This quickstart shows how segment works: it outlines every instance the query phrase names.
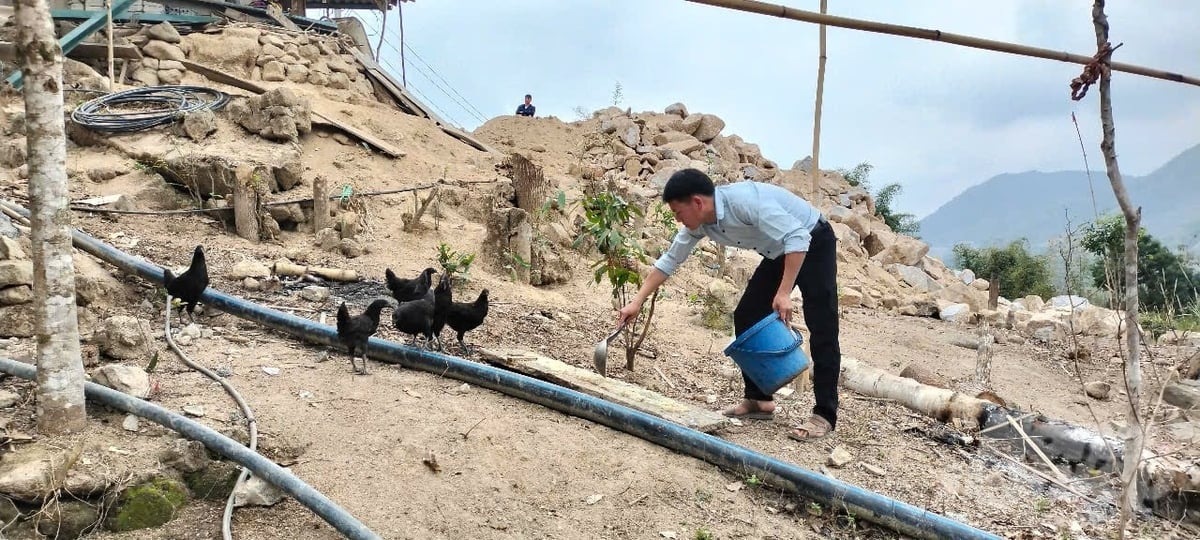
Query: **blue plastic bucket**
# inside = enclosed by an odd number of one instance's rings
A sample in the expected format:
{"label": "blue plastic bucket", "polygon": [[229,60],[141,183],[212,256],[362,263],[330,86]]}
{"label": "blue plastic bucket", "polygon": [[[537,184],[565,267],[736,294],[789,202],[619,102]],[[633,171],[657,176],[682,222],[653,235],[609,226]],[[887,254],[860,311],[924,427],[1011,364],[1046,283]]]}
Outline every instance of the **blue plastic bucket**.
{"label": "blue plastic bucket", "polygon": [[759,388],[768,394],[773,394],[809,367],[809,361],[801,347],[802,337],[781,320],[776,312],[772,312],[767,316],[749,328],[735,339],[724,351]]}

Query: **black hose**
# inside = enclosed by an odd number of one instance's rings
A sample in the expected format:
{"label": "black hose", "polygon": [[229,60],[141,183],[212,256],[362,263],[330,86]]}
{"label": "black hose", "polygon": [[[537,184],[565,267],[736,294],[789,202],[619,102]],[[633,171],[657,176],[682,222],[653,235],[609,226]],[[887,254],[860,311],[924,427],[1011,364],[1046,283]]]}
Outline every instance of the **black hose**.
{"label": "black hose", "polygon": [[91,130],[110,133],[125,133],[139,131],[175,122],[186,114],[205,109],[219,110],[227,104],[230,98],[228,94],[211,88],[196,86],[151,86],[131,89],[103,95],[79,105],[71,114],[72,121]]}
{"label": "black hose", "polygon": [[[757,477],[768,484],[816,501],[832,509],[840,509],[856,517],[916,538],[930,539],[999,540],[997,536],[920,508],[756,452],[724,440],[642,412],[520,374],[449,356],[409,347],[372,337],[369,342],[371,359],[414,368],[474,384],[594,422],[702,460],[722,468]],[[210,288],[200,298],[206,305],[314,343],[339,347],[335,328],[263,307]],[[76,229],[72,234],[76,247],[127,272],[162,284],[162,268],[122,252]]]}
{"label": "black hose", "polygon": [[[205,426],[146,401],[98,384],[86,382],[85,393],[88,398],[127,413],[148,419],[202,443],[208,448],[252,470],[255,475],[278,487],[321,517],[338,531],[352,539],[376,540],[380,538],[355,518],[326,497],[277,464],[237,442]],[[0,356],[0,371],[28,380],[36,380],[37,372],[33,366]]]}

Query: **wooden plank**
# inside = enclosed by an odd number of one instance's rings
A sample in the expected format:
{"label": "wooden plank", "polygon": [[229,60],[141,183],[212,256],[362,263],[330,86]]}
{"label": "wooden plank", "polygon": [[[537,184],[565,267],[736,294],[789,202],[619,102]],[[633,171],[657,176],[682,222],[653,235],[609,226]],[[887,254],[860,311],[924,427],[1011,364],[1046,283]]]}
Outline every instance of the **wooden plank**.
{"label": "wooden plank", "polygon": [[612,402],[703,432],[709,433],[729,424],[730,419],[717,412],[691,406],[640,386],[616,379],[604,377],[590,370],[573,366],[557,360],[526,351],[512,350],[492,350],[482,349],[481,353],[483,358],[490,363]]}
{"label": "wooden plank", "polygon": [[333,118],[324,115],[314,110],[312,112],[313,120],[313,124],[338,129],[352,136],[373,147],[382,153],[394,158],[400,158],[406,155],[403,151],[396,149],[379,139],[347,124],[341,122]]}
{"label": "wooden plank", "polygon": [[[127,14],[112,17],[114,22],[127,22],[136,20],[140,23],[147,23],[168,22],[192,25],[209,24],[221,21],[217,18],[205,15],[192,15],[157,13],[137,13],[131,14]],[[55,9],[50,12],[54,20],[87,20],[98,13],[104,14],[104,11],[97,11],[66,9]]]}
{"label": "wooden plank", "polygon": [[[312,114],[312,121],[314,125],[336,129],[360,140],[384,154],[394,158],[404,157],[405,153],[392,147],[388,144],[377,138],[341,122],[326,116],[314,110]],[[219,69],[189,61],[184,59],[181,63],[189,70],[198,73],[215,82],[221,83],[259,94],[265,93],[268,89],[254,82],[246,80],[223,71]]]}
{"label": "wooden plank", "polygon": [[119,200],[123,195],[118,194],[104,196],[94,197],[76,201],[72,204],[79,204],[93,206],[101,206],[113,203]]}
{"label": "wooden plank", "polygon": [[[71,58],[96,59],[107,59],[107,44],[95,43],[82,43],[66,55]],[[139,49],[133,45],[113,45],[114,58],[131,59],[142,59],[142,55]],[[0,42],[0,60],[11,62],[15,60],[16,56],[15,44],[8,42]]]}

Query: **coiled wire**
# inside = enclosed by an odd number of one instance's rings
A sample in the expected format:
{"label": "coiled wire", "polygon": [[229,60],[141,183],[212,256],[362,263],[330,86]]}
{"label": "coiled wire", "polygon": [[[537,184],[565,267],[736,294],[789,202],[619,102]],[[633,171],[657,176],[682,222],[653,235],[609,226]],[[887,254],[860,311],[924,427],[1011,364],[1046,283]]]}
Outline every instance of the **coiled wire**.
{"label": "coiled wire", "polygon": [[115,133],[134,132],[172,123],[180,119],[186,114],[205,109],[219,110],[227,104],[230,98],[228,94],[211,88],[196,86],[164,85],[158,86],[140,87],[104,95],[81,104],[71,114],[72,122],[96,131]]}

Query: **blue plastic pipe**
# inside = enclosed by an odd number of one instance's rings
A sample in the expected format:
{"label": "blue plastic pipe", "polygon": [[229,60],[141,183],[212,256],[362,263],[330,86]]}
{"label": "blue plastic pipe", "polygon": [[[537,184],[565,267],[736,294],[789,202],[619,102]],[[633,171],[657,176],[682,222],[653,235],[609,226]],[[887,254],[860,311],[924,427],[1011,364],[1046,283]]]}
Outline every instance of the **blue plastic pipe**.
{"label": "blue plastic pipe", "polygon": [[[458,358],[405,346],[373,337],[369,342],[371,359],[438,374],[490,389],[609,427],[743,475],[755,475],[768,484],[815,501],[829,508],[843,510],[853,516],[916,538],[968,540],[1001,538],[937,514],[790,464],[652,415],[527,376]],[[202,296],[205,305],[317,344],[336,346],[336,328],[256,305],[209,287]],[[77,247],[127,272],[162,284],[162,268],[124,253],[76,230],[73,241]]]}
{"label": "blue plastic pipe", "polygon": [[[85,385],[85,393],[88,398],[122,411],[148,419],[202,443],[208,448],[246,467],[260,478],[276,486],[316,513],[337,530],[352,540],[377,540],[381,538],[350,514],[287,470],[243,445],[205,426],[152,403],[88,381]],[[28,380],[36,380],[36,367],[0,356],[0,371]]]}

